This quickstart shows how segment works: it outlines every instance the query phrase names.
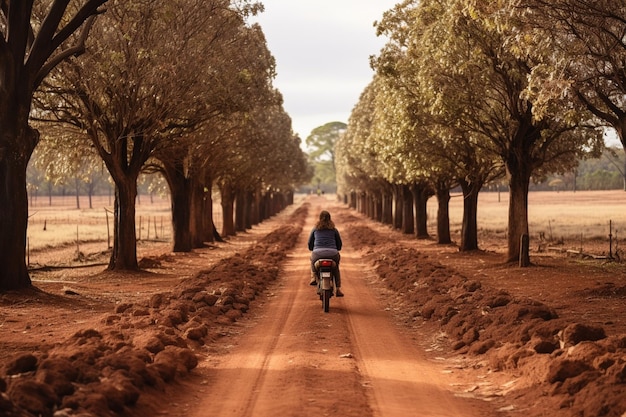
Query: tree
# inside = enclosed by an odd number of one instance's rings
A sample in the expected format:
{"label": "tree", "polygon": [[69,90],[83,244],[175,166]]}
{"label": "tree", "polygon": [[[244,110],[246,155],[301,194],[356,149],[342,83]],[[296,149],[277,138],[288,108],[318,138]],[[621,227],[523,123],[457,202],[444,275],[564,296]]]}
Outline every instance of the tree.
{"label": "tree", "polygon": [[[426,79],[434,95],[429,110],[434,115],[444,114],[449,120],[448,125],[466,134],[473,146],[498,156],[507,170],[510,190],[508,245],[507,260],[512,261],[521,258],[524,265],[529,263],[528,252],[520,253],[520,237],[528,234],[528,189],[531,176],[540,176],[547,172],[564,172],[573,168],[579,156],[601,145],[597,132],[585,130],[585,118],[570,105],[557,112],[534,113],[534,103],[526,94],[529,76],[536,63],[529,57],[519,57],[509,39],[517,32],[511,27],[498,19],[508,14],[508,4],[478,2],[471,0],[431,0],[419,2],[418,11],[424,12],[420,23],[428,22],[439,30],[434,32],[438,47],[428,55],[429,60],[419,61],[422,66],[436,65],[436,70]],[[419,47],[421,39],[412,37],[406,44]],[[422,33],[418,30],[409,35]]]}
{"label": "tree", "polygon": [[[484,137],[492,148],[500,157],[506,167],[509,180],[508,261],[520,261],[521,266],[530,264],[527,248],[522,248],[520,242],[521,237],[528,234],[528,190],[531,176],[541,177],[548,172],[566,172],[575,166],[579,157],[602,148],[601,131],[588,129],[586,113],[581,114],[571,103],[563,103],[562,107],[536,111],[534,98],[528,94],[530,74],[539,63],[530,56],[517,54],[516,46],[510,40],[519,34],[518,29],[508,23],[502,15],[511,15],[510,4],[488,4],[467,0],[456,2],[463,7],[454,8],[460,13],[450,21],[454,28],[465,36],[452,38],[450,45],[458,48],[449,61],[452,66],[463,68],[461,75],[471,81],[471,85],[480,85],[481,90],[476,92],[473,105],[463,119],[465,124]],[[471,55],[465,53],[469,48]]]}
{"label": "tree", "polygon": [[37,151],[37,157],[33,161],[45,174],[46,180],[53,184],[73,182],[76,190],[76,198],[77,208],[80,208],[79,196],[81,186],[85,185],[89,196],[89,205],[91,209],[91,197],[99,178],[94,176],[94,172],[102,169],[101,159],[92,147],[88,146],[83,132],[69,128],[62,129],[57,126],[44,126],[38,122],[39,129],[42,133],[40,142]]}
{"label": "tree", "polygon": [[41,109],[47,113],[49,120],[68,124],[85,132],[107,167],[115,184],[113,249],[109,265],[109,269],[137,269],[135,223],[135,201],[137,194],[137,180],[142,168],[171,122],[173,102],[177,102],[168,90],[167,79],[177,69],[174,65],[162,64],[157,54],[173,47],[181,33],[173,30],[171,42],[164,44],[158,37],[167,21],[162,2],[130,2],[111,1],[109,5],[109,13],[94,29],[95,34],[93,47],[83,61],[72,61],[61,67],[56,76],[47,86],[46,98],[54,95],[54,100],[41,101]]}
{"label": "tree", "polygon": [[[623,98],[626,91],[626,41],[623,34],[626,29],[626,3],[622,1],[586,1],[560,0],[552,2],[540,0],[520,0],[517,4],[517,12],[512,20],[517,27],[523,27],[528,34],[519,43],[519,54],[534,56],[541,64],[534,68],[530,78],[528,93],[535,100],[539,112],[551,108],[560,107],[565,100],[571,101],[584,111],[589,112],[589,124],[613,128],[622,144],[626,149],[626,103]],[[626,179],[622,185],[626,191]]]}
{"label": "tree", "polygon": [[318,188],[321,183],[326,184],[336,184],[335,144],[340,137],[345,131],[347,126],[344,122],[335,121],[327,123],[314,129],[306,139],[305,143],[310,150],[309,155],[310,162],[314,165],[315,173],[314,178],[317,182]]}
{"label": "tree", "polygon": [[537,107],[529,79],[541,62],[532,54],[522,54],[516,40],[525,36],[524,27],[515,25],[513,4],[502,2],[483,2],[476,0],[406,0],[385,14],[377,29],[391,40],[373,62],[378,75],[385,79],[373,111],[377,120],[372,129],[384,177],[394,184],[412,185],[419,220],[424,194],[428,187],[424,181],[436,186],[442,201],[447,201],[445,187],[457,181],[463,189],[465,201],[461,248],[465,250],[477,249],[476,211],[478,192],[484,184],[498,177],[506,167],[510,189],[508,260],[521,260],[524,265],[529,263],[528,250],[520,251],[520,237],[528,234],[528,189],[531,178],[543,178],[550,172],[563,173],[571,171],[580,158],[593,153],[602,147],[601,136],[589,119],[589,114],[567,101],[560,102],[560,106]]}
{"label": "tree", "polygon": [[29,125],[33,94],[54,67],[69,57],[80,54],[84,51],[86,39],[97,14],[103,12],[100,8],[107,0],[53,1],[45,12],[39,14],[32,0],[18,1],[1,0],[0,5],[0,30],[3,34],[0,38],[0,273],[0,291],[28,287],[31,283],[25,260],[28,201],[26,185],[26,173],[29,160],[39,140],[39,132]]}
{"label": "tree", "polygon": [[211,190],[214,182],[221,174],[238,168],[239,160],[232,160],[231,155],[246,154],[255,151],[254,143],[239,141],[233,132],[259,109],[270,108],[282,102],[282,98],[274,91],[271,82],[275,74],[275,62],[267,47],[262,31],[258,25],[246,26],[241,21],[221,24],[220,37],[212,45],[212,55],[206,64],[211,70],[211,81],[203,95],[210,115],[193,134],[183,136],[161,148],[154,155],[162,166],[171,189],[174,232],[174,251],[188,251],[214,239],[217,234],[214,228],[212,216]]}
{"label": "tree", "polygon": [[381,115],[376,106],[377,98],[381,93],[382,85],[380,77],[374,76],[371,82],[365,87],[351,113],[346,131],[337,141],[335,145],[337,172],[338,192],[350,206],[386,224],[394,224],[394,218],[400,223],[401,219],[400,210],[393,211],[393,196],[396,190],[386,175],[385,166],[380,163],[381,159],[377,145],[375,130]]}
{"label": "tree", "polygon": [[[238,118],[232,120],[233,125],[230,150],[222,154],[224,160],[228,161],[216,175],[216,182],[220,190],[223,214],[223,229],[222,234],[226,236],[235,234],[237,230],[244,230],[248,224],[253,223],[249,201],[250,193],[264,193],[263,197],[283,199],[286,193],[293,193],[294,188],[310,179],[305,156],[300,147],[300,138],[293,135],[291,120],[282,107],[280,99],[274,105],[257,107],[254,111],[246,114],[245,120]],[[279,201],[278,207],[274,205],[277,201],[265,201],[269,205],[266,215],[271,215],[281,208],[283,201]],[[234,209],[235,199],[238,210],[235,217]]]}
{"label": "tree", "polygon": [[213,81],[225,76],[240,83],[249,84],[246,74],[228,72],[220,63],[229,62],[224,57],[229,45],[236,44],[237,36],[244,24],[243,15],[225,0],[134,1],[111,0],[109,13],[95,28],[94,47],[85,60],[65,64],[48,87],[58,101],[42,106],[51,116],[51,120],[69,124],[84,130],[106,165],[116,186],[114,213],[114,240],[109,269],[124,270],[137,269],[135,225],[135,201],[137,194],[137,179],[147,161],[158,153],[177,145],[179,139],[198,128],[216,112],[233,105],[228,92],[222,89],[231,87],[232,82],[217,84],[215,90],[206,90]]}

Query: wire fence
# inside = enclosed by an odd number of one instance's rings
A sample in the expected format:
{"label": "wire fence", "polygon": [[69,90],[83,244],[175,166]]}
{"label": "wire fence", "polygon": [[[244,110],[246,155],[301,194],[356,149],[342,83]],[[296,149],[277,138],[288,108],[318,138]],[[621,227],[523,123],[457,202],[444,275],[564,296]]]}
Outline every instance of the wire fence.
{"label": "wire fence", "polygon": [[[113,229],[113,219],[112,204],[109,196],[97,196],[92,198],[90,205],[87,197],[81,196],[79,205],[75,196],[41,198],[30,201],[28,228],[27,233],[28,251],[37,251],[60,246],[69,245],[79,242],[105,242],[104,250],[111,247]],[[172,241],[173,236],[171,210],[171,204],[168,198],[145,196],[140,196],[137,201],[136,208],[136,236],[138,241],[146,240],[157,241]],[[222,209],[219,201],[213,203],[213,219],[218,232],[222,227]]]}

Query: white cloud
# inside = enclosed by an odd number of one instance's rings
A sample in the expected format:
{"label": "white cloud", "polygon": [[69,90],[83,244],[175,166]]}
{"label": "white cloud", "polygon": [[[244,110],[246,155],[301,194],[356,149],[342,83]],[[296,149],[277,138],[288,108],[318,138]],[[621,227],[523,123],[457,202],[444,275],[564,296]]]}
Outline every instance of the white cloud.
{"label": "white cloud", "polygon": [[372,79],[373,72],[369,66],[369,56],[378,54],[386,39],[376,37],[373,22],[381,19],[384,11],[391,9],[397,2],[390,0],[263,0],[265,12],[253,20],[260,23],[266,36],[269,48],[277,61],[277,77],[274,84],[282,93],[285,101],[284,107],[291,117],[294,131],[304,139],[316,127],[332,121],[346,122],[362,91]]}

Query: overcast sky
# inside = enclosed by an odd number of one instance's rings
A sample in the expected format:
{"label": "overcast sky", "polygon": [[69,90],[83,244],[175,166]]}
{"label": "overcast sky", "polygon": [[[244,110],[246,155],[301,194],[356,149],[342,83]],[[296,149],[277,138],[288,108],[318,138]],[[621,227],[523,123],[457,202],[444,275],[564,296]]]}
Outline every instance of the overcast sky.
{"label": "overcast sky", "polygon": [[273,84],[284,96],[284,108],[291,117],[293,129],[304,141],[313,129],[329,122],[338,121],[346,123],[361,93],[371,80],[374,73],[369,66],[369,56],[378,54],[386,40],[376,36],[373,22],[381,19],[384,12],[394,7],[398,0],[262,0],[266,11],[253,20],[261,24],[270,50],[277,62],[277,77]]}

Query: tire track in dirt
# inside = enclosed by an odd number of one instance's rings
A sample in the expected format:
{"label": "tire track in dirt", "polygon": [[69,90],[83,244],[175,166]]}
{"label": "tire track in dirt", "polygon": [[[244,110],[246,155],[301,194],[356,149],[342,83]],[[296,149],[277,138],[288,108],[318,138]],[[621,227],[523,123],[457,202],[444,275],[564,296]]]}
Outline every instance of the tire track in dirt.
{"label": "tire track in dirt", "polygon": [[428,360],[414,341],[402,333],[362,275],[367,266],[349,240],[345,240],[342,255],[342,274],[346,295],[343,299],[331,298],[330,313],[323,313],[321,303],[309,284],[309,253],[306,246],[308,235],[321,208],[329,208],[341,232],[341,217],[350,212],[321,198],[313,198],[308,217],[295,249],[283,266],[281,276],[268,293],[268,299],[258,310],[259,315],[247,322],[247,327],[225,354],[209,355],[197,368],[205,380],[205,389],[192,410],[184,414],[189,417],[204,417],[210,415],[238,417],[279,415],[284,416],[330,415],[359,417],[376,416],[486,417],[495,415],[486,403],[457,397],[448,388],[450,383],[441,365]]}
{"label": "tire track in dirt", "polygon": [[[457,397],[450,388],[450,382],[442,365],[427,358],[421,347],[400,329],[393,317],[384,307],[381,296],[376,294],[376,286],[367,286],[374,273],[369,272],[370,267],[358,252],[358,246],[345,233],[342,255],[342,271],[346,288],[345,307],[350,312],[348,316],[351,339],[358,367],[365,385],[369,387],[369,394],[374,416],[397,417],[411,416],[430,417],[484,417],[496,415],[491,406],[483,402]],[[337,208],[340,225],[342,219],[352,214],[346,208]]]}
{"label": "tire track in dirt", "polygon": [[346,311],[342,306],[342,300],[332,298],[330,314],[322,313],[321,303],[308,283],[309,277],[309,254],[306,248],[308,233],[313,226],[317,208],[313,208],[294,251],[282,267],[283,275],[270,291],[268,300],[261,309],[263,315],[256,317],[234,347],[225,355],[211,356],[199,364],[198,371],[207,375],[207,389],[195,410],[186,414],[190,417],[206,416],[209,409],[211,415],[228,416],[298,416],[330,413],[343,416],[370,416],[371,412],[359,375],[349,354],[350,350]]}
{"label": "tire track in dirt", "polygon": [[271,293],[272,301],[265,307],[272,310],[272,320],[261,318],[261,322],[253,328],[247,337],[245,343],[234,349],[216,365],[206,362],[199,366],[199,372],[207,372],[210,389],[203,401],[206,406],[201,405],[196,412],[189,413],[189,417],[198,416],[206,416],[206,410],[211,409],[211,415],[228,416],[254,416],[259,403],[263,401],[260,397],[263,386],[267,383],[268,373],[272,366],[273,357],[271,353],[276,351],[280,338],[267,336],[282,334],[290,311],[294,302],[295,292],[281,291],[280,298]]}

